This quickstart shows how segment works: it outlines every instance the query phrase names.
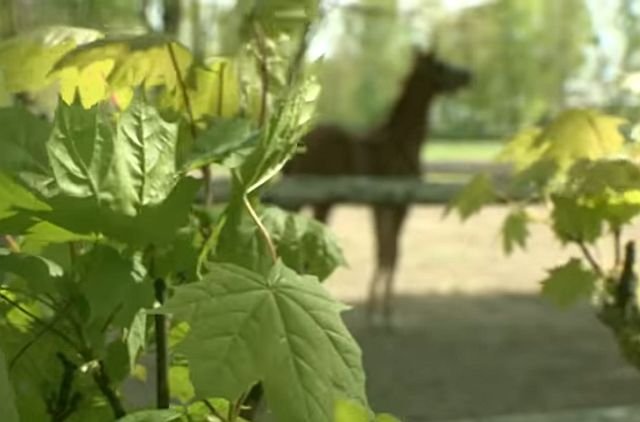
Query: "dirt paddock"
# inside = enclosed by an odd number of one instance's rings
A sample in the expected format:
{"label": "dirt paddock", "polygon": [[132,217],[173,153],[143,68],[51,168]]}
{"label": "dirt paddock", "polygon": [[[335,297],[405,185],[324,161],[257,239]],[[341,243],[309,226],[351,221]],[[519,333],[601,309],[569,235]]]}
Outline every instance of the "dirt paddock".
{"label": "dirt paddock", "polygon": [[371,404],[376,410],[392,412],[408,422],[438,421],[498,415],[633,404],[639,400],[640,376],[621,359],[609,333],[597,323],[586,304],[564,311],[548,304],[538,296],[538,281],[544,277],[545,269],[561,263],[574,251],[561,248],[544,228],[533,228],[528,252],[506,257],[502,254],[499,230],[505,210],[497,207],[486,210],[482,215],[462,224],[454,217],[442,220],[442,207],[414,207],[408,221],[402,241],[402,253],[396,288],[396,333],[390,334],[366,328],[363,320],[362,305],[372,267],[373,246],[369,211],[362,207],[338,207],[332,217],[331,226],[343,245],[350,267],[336,272],[328,283],[330,290],[339,298],[355,306],[344,316],[364,350]]}

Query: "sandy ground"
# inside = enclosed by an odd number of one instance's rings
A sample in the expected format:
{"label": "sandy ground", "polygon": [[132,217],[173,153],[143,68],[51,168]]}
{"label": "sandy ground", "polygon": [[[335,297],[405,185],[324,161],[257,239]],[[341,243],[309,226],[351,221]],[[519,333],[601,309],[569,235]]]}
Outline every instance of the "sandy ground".
{"label": "sandy ground", "polygon": [[596,321],[587,305],[565,311],[557,309],[540,298],[538,281],[544,277],[545,269],[564,262],[574,250],[563,250],[544,229],[533,229],[528,252],[504,257],[498,233],[505,210],[495,207],[462,225],[454,216],[443,221],[441,207],[414,207],[402,238],[403,253],[397,278],[396,320],[398,328],[393,334],[367,328],[363,318],[362,305],[372,267],[373,243],[368,209],[359,207],[339,207],[332,216],[331,225],[344,247],[351,268],[338,270],[327,284],[337,297],[355,306],[344,317],[363,348],[368,376],[369,397],[375,409],[394,413],[408,422],[415,422],[632,404],[639,402],[640,375],[623,362],[609,333]]}

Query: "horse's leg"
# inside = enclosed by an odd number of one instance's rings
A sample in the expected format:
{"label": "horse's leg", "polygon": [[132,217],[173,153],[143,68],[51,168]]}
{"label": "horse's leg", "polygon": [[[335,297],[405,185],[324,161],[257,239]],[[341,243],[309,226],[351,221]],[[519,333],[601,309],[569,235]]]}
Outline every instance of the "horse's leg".
{"label": "horse's leg", "polygon": [[375,305],[376,298],[379,283],[382,283],[383,287],[382,297],[380,299],[384,324],[388,327],[390,327],[393,310],[393,286],[395,279],[395,273],[398,260],[400,235],[402,226],[407,214],[408,206],[375,206],[374,211],[375,227],[377,254],[376,268],[370,289],[369,305],[372,310]]}
{"label": "horse's leg", "polygon": [[392,220],[390,224],[391,228],[388,236],[388,240],[392,246],[388,250],[385,259],[388,263],[390,269],[384,281],[383,308],[383,314],[385,325],[389,328],[391,327],[393,312],[393,291],[400,249],[401,236],[403,224],[406,219],[408,208],[406,205],[394,207],[389,218]]}

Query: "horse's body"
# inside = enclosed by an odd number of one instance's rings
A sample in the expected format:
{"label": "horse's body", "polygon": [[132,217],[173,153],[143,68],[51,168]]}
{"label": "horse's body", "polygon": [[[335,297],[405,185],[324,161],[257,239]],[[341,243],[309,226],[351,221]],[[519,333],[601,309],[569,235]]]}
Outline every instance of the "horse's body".
{"label": "horse's body", "polygon": [[[427,138],[429,130],[428,114],[434,98],[440,94],[452,92],[468,84],[470,80],[470,74],[464,70],[456,69],[439,61],[431,54],[418,54],[404,83],[403,88],[390,113],[382,124],[360,135],[354,135],[336,126],[318,126],[303,138],[307,153],[296,156],[285,169],[285,174],[296,175],[333,176],[352,175],[421,177],[421,147]],[[389,322],[392,309],[391,300],[394,274],[398,258],[400,233],[408,210],[408,205],[377,205],[373,206],[377,249],[377,263],[369,291],[368,309],[370,316],[376,307],[376,293],[381,283],[384,287],[382,306],[385,321]],[[314,216],[321,221],[327,222],[333,203],[313,204]]]}

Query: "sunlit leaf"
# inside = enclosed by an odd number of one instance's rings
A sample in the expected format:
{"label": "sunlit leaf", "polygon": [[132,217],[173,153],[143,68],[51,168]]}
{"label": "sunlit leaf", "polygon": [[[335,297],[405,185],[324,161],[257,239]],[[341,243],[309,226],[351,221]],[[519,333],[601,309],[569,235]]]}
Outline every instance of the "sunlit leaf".
{"label": "sunlit leaf", "polygon": [[598,276],[590,270],[586,270],[579,259],[573,258],[565,264],[550,270],[547,278],[542,281],[542,295],[560,307],[566,307],[575,303],[581,299],[589,297],[593,292]]}
{"label": "sunlit leaf", "polygon": [[364,403],[364,379],[359,348],[346,329],[338,314],[344,307],[333,301],[313,277],[302,277],[278,263],[267,277],[230,265],[212,265],[203,281],[179,287],[164,309],[190,324],[191,330],[179,348],[188,358],[193,382],[199,397],[221,397],[233,400],[258,380],[263,380],[267,399],[277,419],[284,422],[295,421],[324,422],[332,419],[336,399],[354,399]]}
{"label": "sunlit leaf", "polygon": [[[61,75],[61,90],[67,94],[78,91],[83,104],[92,105],[102,92],[105,97],[115,91],[143,86],[147,89],[162,86],[169,92],[179,93],[181,82],[187,74],[193,62],[192,54],[182,45],[162,35],[152,34],[132,37],[122,37],[103,39],[84,45],[68,53],[56,63],[54,70]],[[97,78],[96,83],[101,84],[105,81],[110,89],[96,88],[95,84],[86,83]],[[73,75],[74,70],[79,77],[74,79]]]}
{"label": "sunlit leaf", "polygon": [[580,109],[574,109],[563,112],[546,127],[535,141],[535,146],[544,148],[543,158],[555,160],[562,166],[566,166],[579,159],[596,159],[609,156],[620,152],[625,141],[625,139],[619,127],[625,123],[624,119],[599,112],[594,110]]}
{"label": "sunlit leaf", "polygon": [[25,33],[0,43],[0,73],[4,75],[4,82],[9,92],[36,91],[44,88],[56,80],[49,73],[53,68],[56,62],[67,53],[78,46],[95,40],[103,36],[100,32],[90,29],[58,26],[48,27]]}

